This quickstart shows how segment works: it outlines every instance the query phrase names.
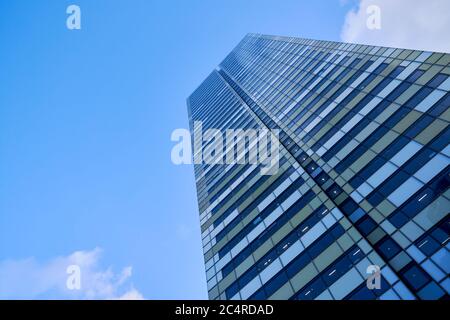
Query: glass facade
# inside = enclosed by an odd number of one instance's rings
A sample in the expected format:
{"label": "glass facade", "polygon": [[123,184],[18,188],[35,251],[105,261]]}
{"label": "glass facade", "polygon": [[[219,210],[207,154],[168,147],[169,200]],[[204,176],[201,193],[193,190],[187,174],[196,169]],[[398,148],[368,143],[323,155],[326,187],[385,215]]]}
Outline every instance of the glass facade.
{"label": "glass facade", "polygon": [[[209,299],[448,299],[450,288],[450,218],[450,160],[450,107],[450,54],[283,37],[248,34],[187,100],[191,129],[194,134],[194,121],[202,121],[203,128],[234,129],[263,128],[279,130],[280,152],[279,171],[274,175],[262,175],[255,164],[213,165],[195,164],[195,171]],[[369,289],[366,282],[370,275],[367,268],[372,265],[380,266],[382,283],[379,288]]]}

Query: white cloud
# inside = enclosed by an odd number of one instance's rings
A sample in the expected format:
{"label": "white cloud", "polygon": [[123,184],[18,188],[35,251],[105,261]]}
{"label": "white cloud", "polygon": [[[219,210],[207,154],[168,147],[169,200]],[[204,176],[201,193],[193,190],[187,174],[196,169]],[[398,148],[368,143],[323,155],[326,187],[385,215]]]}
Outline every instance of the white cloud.
{"label": "white cloud", "polygon": [[[384,46],[443,52],[450,52],[450,20],[448,17],[450,10],[450,1],[446,0],[360,0],[358,7],[348,12],[341,33],[341,39],[345,42],[359,43]],[[376,29],[372,30],[366,27],[366,22],[369,15],[366,12],[367,6],[375,5],[379,7],[381,11],[381,29]]]}
{"label": "white cloud", "polygon": [[[132,266],[125,267],[119,274],[114,273],[111,267],[104,269],[99,266],[102,251],[99,247],[89,251],[77,251],[67,256],[57,257],[42,263],[33,258],[18,260],[8,260],[0,261],[0,299],[143,299],[142,294],[136,290],[130,282],[132,274]],[[69,265],[76,265],[80,267],[81,285],[80,290],[68,290],[66,283],[69,276],[66,272]]]}
{"label": "white cloud", "polygon": [[135,289],[132,289],[128,291],[118,298],[121,300],[142,300],[144,299],[141,293],[139,292]]}

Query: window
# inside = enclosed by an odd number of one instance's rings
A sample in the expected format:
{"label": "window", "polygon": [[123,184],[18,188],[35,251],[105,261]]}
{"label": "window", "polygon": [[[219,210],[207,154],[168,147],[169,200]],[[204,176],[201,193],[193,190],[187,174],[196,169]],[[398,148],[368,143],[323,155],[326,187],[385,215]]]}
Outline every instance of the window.
{"label": "window", "polygon": [[427,87],[423,87],[410,99],[406,102],[406,105],[411,108],[413,108],[417,106],[421,101],[433,91],[433,89]]}
{"label": "window", "polygon": [[321,278],[317,278],[316,280],[311,283],[311,284],[306,286],[296,297],[296,299],[301,300],[312,300],[316,298],[321,293],[326,289],[326,287],[322,279]]}
{"label": "window", "polygon": [[264,287],[264,289],[268,297],[269,297],[279,289],[282,285],[288,281],[288,277],[286,276],[285,272],[281,272],[268,282]]}
{"label": "window", "polygon": [[418,290],[428,283],[430,281],[430,277],[416,265],[413,265],[413,266],[403,273],[405,280],[416,290]]}
{"label": "window", "polygon": [[418,249],[422,251],[425,255],[430,256],[436,252],[440,247],[440,245],[434,238],[429,235],[419,241],[416,242]]}
{"label": "window", "polygon": [[370,234],[377,226],[377,225],[373,220],[373,219],[368,216],[366,216],[358,225],[362,233],[366,236]]}
{"label": "window", "polygon": [[437,90],[436,90],[431,93],[422,101],[415,107],[415,109],[422,112],[426,112],[428,110],[438,101],[447,93],[445,91]]}
{"label": "window", "polygon": [[394,157],[392,157],[391,161],[398,166],[402,165],[421,149],[424,146],[414,141],[410,141],[407,145],[402,148]]}
{"label": "window", "polygon": [[389,196],[388,197],[389,200],[398,207],[406,201],[410,196],[416,192],[422,187],[423,183],[422,183],[413,177],[411,177],[407,180]]}
{"label": "window", "polygon": [[391,239],[392,238],[387,238],[387,239],[377,245],[377,246],[381,252],[382,256],[386,259],[389,260],[399,253],[401,249],[398,244]]}
{"label": "window", "polygon": [[388,218],[389,222],[391,222],[396,228],[400,228],[404,225],[410,220],[408,218],[403,212],[399,211],[398,212],[391,214]]}
{"label": "window", "polygon": [[434,78],[427,83],[427,87],[428,86],[432,88],[436,88],[448,78],[448,76],[444,74],[437,74]]}
{"label": "window", "polygon": [[436,175],[441,171],[448,165],[450,164],[450,162],[447,157],[444,156],[440,154],[437,154],[420,169],[416,172],[415,176],[423,182],[426,183],[429,181]]}

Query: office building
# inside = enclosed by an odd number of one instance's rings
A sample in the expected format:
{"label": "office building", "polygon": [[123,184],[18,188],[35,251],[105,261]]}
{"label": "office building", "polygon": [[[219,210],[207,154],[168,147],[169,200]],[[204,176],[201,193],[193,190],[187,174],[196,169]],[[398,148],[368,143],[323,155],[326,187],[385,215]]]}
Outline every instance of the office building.
{"label": "office building", "polygon": [[[249,34],[238,45],[192,94],[187,101],[192,134],[195,121],[201,121],[203,128],[232,129],[276,129],[279,133],[279,170],[273,175],[263,175],[256,164],[195,164],[195,172],[209,299],[447,299],[450,291],[449,217],[450,207],[449,175],[450,139],[450,54],[305,39]],[[379,278],[373,272],[378,266],[380,270]]]}

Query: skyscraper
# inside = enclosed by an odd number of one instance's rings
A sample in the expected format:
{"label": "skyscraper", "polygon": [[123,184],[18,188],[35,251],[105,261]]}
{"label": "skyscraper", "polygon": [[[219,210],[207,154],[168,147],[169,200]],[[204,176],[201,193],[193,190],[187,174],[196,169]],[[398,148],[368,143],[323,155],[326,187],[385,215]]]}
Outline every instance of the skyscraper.
{"label": "skyscraper", "polygon": [[450,204],[449,149],[450,131],[450,54],[283,37],[249,34],[238,45],[192,94],[187,100],[192,135],[195,122],[201,122],[203,130],[213,127],[220,130],[257,128],[276,129],[279,133],[279,169],[274,175],[263,175],[255,164],[195,164],[195,170],[209,299],[444,299],[449,297],[450,285],[449,220]]}

